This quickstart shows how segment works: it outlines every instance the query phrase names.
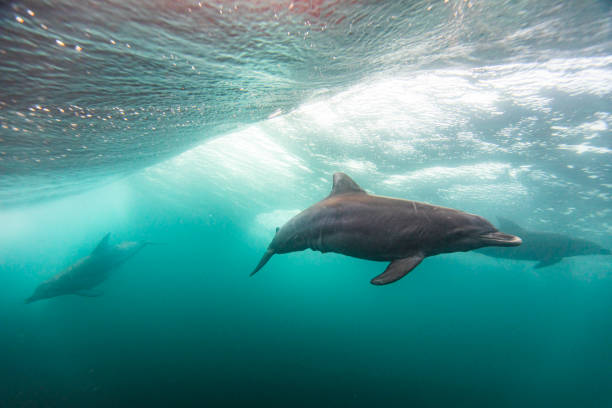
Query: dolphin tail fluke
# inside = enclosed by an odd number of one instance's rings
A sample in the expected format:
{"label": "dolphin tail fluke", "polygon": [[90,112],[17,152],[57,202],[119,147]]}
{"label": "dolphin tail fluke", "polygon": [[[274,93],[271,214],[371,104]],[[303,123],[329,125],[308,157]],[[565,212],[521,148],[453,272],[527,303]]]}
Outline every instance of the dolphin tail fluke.
{"label": "dolphin tail fluke", "polygon": [[274,254],[275,253],[272,249],[267,249],[263,256],[256,267],[250,275],[251,276],[252,276],[262,268],[269,260]]}

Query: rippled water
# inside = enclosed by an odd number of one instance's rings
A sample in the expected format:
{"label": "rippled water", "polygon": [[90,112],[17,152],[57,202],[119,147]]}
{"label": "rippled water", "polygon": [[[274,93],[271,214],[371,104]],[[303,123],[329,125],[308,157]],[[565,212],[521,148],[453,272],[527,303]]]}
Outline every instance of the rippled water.
{"label": "rippled water", "polygon": [[[529,229],[579,237],[612,248],[612,4],[608,1],[484,1],[474,0],[382,1],[78,1],[4,1],[0,6],[0,288],[0,350],[8,351],[0,372],[0,406],[196,406],[207,405],[324,406],[531,406],[604,407],[612,405],[609,386],[612,291],[609,256],[580,256],[537,271],[530,262],[487,258],[474,252],[429,258],[414,272],[394,285],[376,289],[367,282],[381,271],[383,264],[309,252],[276,257],[254,279],[247,278],[279,224],[329,193],[333,171],[345,171],[369,192],[434,203],[480,214],[495,223],[500,215]],[[110,230],[114,240],[155,240],[169,245],[140,253],[115,274],[101,298],[61,297],[28,305],[22,303],[37,284],[83,256]]]}
{"label": "rippled water", "polygon": [[[313,99],[321,101],[308,112],[298,108],[299,120],[287,124],[295,128],[306,120],[319,127],[346,120],[354,127],[341,127],[354,138],[370,140],[360,147],[377,145],[384,150],[383,164],[401,159],[415,162],[470,159],[467,150],[475,147],[516,160],[554,162],[560,153],[573,162],[573,172],[561,166],[555,170],[583,178],[596,188],[591,176],[608,185],[609,169],[581,163],[584,155],[608,154],[610,146],[608,135],[610,82],[610,11],[608,2],[558,4],[554,2],[324,2],[220,2],[216,3],[115,1],[102,3],[61,1],[57,2],[16,2],[2,7],[0,123],[2,127],[0,160],[2,201],[5,205],[76,190],[154,164],[208,139],[273,116],[281,117]],[[315,110],[323,104],[334,104],[324,115]],[[330,145],[345,148],[342,137]],[[355,113],[355,105],[368,112]]]}

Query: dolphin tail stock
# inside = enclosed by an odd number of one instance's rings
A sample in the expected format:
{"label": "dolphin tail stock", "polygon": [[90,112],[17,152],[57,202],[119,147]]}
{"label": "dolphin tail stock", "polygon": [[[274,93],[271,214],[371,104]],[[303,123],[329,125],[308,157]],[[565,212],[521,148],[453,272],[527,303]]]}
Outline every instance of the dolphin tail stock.
{"label": "dolphin tail stock", "polygon": [[522,239],[517,236],[508,234],[498,231],[480,235],[480,242],[486,246],[496,246],[507,247],[518,246],[522,244]]}
{"label": "dolphin tail stock", "polygon": [[273,249],[268,248],[262,257],[258,264],[249,276],[252,276],[260,270],[269,260],[274,254],[275,253]]}

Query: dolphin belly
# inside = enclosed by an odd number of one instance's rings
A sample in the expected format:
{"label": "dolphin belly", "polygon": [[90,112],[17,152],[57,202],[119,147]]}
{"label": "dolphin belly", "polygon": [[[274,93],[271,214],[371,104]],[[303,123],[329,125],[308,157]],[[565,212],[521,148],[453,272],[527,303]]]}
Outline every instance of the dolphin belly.
{"label": "dolphin belly", "polygon": [[388,261],[403,258],[418,252],[429,254],[444,252],[444,248],[436,248],[449,240],[447,227],[444,222],[444,217],[440,217],[428,208],[430,214],[425,215],[425,209],[422,203],[417,211],[410,201],[368,196],[356,201],[344,201],[337,204],[329,203],[319,211],[316,218],[306,218],[302,227],[306,232],[308,248],[323,252],[334,252],[363,259],[378,261]]}

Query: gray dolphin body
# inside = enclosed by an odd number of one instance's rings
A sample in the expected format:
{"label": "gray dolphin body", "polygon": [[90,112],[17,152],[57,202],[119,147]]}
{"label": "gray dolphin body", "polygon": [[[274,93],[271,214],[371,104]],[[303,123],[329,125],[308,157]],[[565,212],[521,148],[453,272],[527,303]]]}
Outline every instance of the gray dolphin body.
{"label": "gray dolphin body", "polygon": [[108,233],[100,242],[91,254],[79,260],[48,280],[39,284],[32,295],[24,301],[26,303],[58,296],[72,294],[91,297],[100,296],[89,291],[108,279],[110,272],[133,256],[149,243],[145,242],[124,242],[112,246],[108,244],[110,233]]}
{"label": "gray dolphin body", "polygon": [[334,252],[362,259],[391,262],[383,273],[371,280],[371,284],[382,285],[394,282],[409,273],[426,257],[444,253],[473,250],[485,246],[516,246],[521,244],[521,238],[500,232],[482,217],[452,209],[411,201],[367,194],[345,173],[334,173],[331,195],[298,214],[279,229],[261,260],[254,270],[251,276],[263,267],[272,255],[312,249],[322,252]]}
{"label": "gray dolphin body", "polygon": [[561,234],[544,232],[538,232],[526,230],[510,220],[498,217],[500,228],[514,234],[519,234],[523,240],[523,244],[518,248],[484,248],[477,251],[485,255],[500,258],[535,261],[539,262],[533,267],[540,268],[552,265],[560,262],[562,258],[583,255],[612,255],[611,251],[602,247],[595,243],[587,240],[569,237]]}

